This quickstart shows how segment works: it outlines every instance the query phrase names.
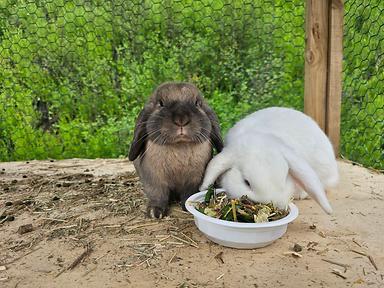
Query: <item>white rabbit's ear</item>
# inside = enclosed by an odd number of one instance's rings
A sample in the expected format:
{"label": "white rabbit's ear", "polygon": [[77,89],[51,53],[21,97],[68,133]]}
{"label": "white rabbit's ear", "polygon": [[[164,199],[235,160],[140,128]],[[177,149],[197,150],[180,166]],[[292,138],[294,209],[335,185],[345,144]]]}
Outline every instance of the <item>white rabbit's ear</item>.
{"label": "white rabbit's ear", "polygon": [[303,187],[306,192],[321,206],[323,210],[329,214],[332,214],[332,209],[325,193],[323,186],[316,173],[308,163],[303,159],[299,157],[290,149],[284,149],[283,154],[288,163],[290,175],[297,181],[299,185]]}
{"label": "white rabbit's ear", "polygon": [[231,168],[232,160],[231,153],[227,150],[224,148],[221,153],[217,154],[208,164],[205,173],[204,179],[202,184],[200,187],[200,191],[202,191],[208,189],[208,186],[214,183],[218,177]]}

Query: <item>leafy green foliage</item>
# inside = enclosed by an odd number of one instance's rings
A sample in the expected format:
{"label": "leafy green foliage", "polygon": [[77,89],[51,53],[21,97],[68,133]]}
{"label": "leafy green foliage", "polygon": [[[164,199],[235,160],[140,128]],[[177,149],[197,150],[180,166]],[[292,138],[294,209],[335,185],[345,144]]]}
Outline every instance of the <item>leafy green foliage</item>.
{"label": "leafy green foliage", "polygon": [[[230,0],[165,0],[128,1],[46,0],[31,1],[21,0],[4,0],[0,5],[0,160],[13,160],[82,157],[118,157],[126,154],[131,140],[135,119],[147,98],[158,84],[168,80],[190,81],[197,85],[218,115],[224,133],[237,121],[245,115],[260,108],[276,105],[303,109],[304,43],[304,1]],[[366,126],[365,118],[347,117],[343,113],[343,134],[348,144],[342,147],[347,155],[356,150],[350,131]],[[367,145],[377,150],[376,136],[378,124],[364,135],[357,133]],[[377,36],[366,34],[365,16],[363,12],[352,29],[359,29],[368,40]],[[374,109],[383,104],[373,96],[369,110],[375,115]],[[353,101],[346,111],[361,111],[353,94]],[[380,80],[378,71],[370,69],[371,82]],[[355,94],[354,81],[348,75],[345,80]],[[373,43],[363,49],[361,53],[368,53],[375,48]],[[368,158],[365,164],[379,167],[384,162],[371,162]],[[353,62],[356,57],[351,53],[346,60]],[[370,90],[372,95],[378,95],[376,86]],[[369,63],[375,60],[368,56]]]}

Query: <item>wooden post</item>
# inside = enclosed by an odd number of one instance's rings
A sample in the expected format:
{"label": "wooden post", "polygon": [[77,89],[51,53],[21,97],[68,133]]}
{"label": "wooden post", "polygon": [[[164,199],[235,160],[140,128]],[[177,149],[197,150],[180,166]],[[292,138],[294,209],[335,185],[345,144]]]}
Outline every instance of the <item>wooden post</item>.
{"label": "wooden post", "polygon": [[328,136],[332,143],[337,156],[339,152],[340,133],[341,98],[342,80],[342,52],[344,0],[306,0],[306,22],[305,26],[306,34],[305,61],[304,107],[304,112],[315,120]]}
{"label": "wooden post", "polygon": [[327,53],[328,45],[328,0],[306,0],[306,10],[305,31],[306,35],[305,60],[305,72],[304,95],[304,112],[315,120],[325,132],[326,106],[327,80],[327,69],[328,57]]}
{"label": "wooden post", "polygon": [[343,0],[329,0],[329,28],[328,59],[327,95],[326,120],[325,130],[333,145],[336,155],[339,155],[340,133],[341,103],[342,85],[342,80],[343,30],[343,23],[344,5]]}

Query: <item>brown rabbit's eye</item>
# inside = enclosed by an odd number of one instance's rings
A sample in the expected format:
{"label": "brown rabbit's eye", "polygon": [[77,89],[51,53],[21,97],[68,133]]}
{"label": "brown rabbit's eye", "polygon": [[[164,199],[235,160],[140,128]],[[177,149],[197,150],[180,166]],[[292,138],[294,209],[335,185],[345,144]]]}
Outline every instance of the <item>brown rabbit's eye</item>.
{"label": "brown rabbit's eye", "polygon": [[162,100],[159,100],[159,103],[158,103],[161,108],[162,106],[163,108],[164,104]]}
{"label": "brown rabbit's eye", "polygon": [[199,100],[196,100],[195,105],[197,106],[201,106],[201,104]]}

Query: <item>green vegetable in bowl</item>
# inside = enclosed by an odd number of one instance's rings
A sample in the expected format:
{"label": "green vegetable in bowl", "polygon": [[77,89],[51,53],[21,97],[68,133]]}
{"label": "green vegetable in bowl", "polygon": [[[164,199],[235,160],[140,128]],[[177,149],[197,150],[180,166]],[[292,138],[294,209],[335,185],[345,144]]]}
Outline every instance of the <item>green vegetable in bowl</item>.
{"label": "green vegetable in bowl", "polygon": [[258,223],[274,221],[283,218],[288,215],[289,211],[277,208],[271,203],[266,204],[253,202],[245,195],[238,199],[229,199],[225,192],[216,193],[215,188],[211,184],[205,196],[204,202],[198,203],[196,205],[196,209],[208,216],[224,220],[230,221],[252,223]]}

